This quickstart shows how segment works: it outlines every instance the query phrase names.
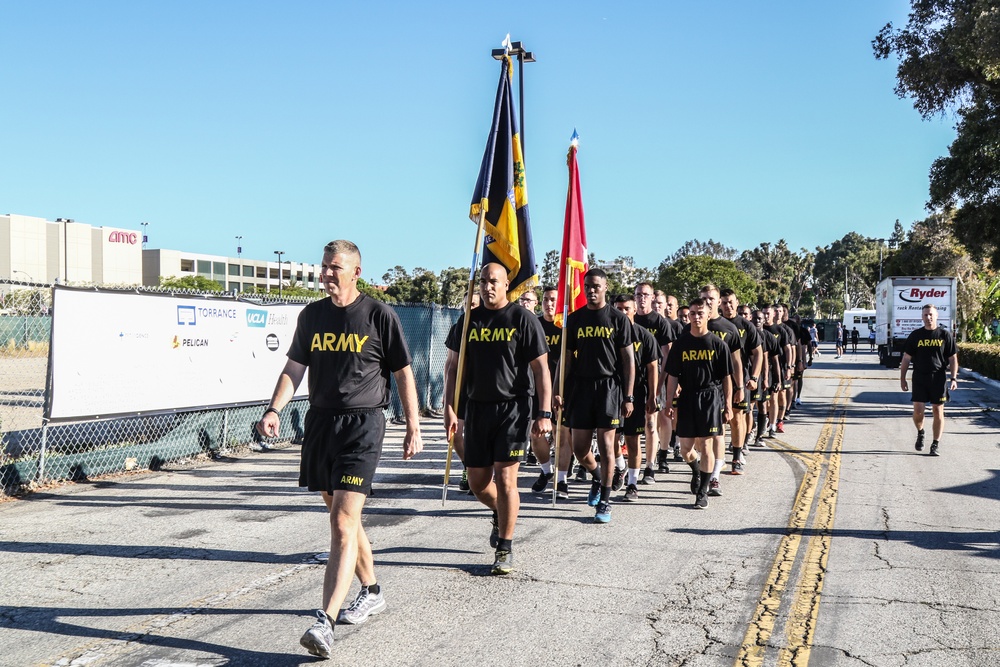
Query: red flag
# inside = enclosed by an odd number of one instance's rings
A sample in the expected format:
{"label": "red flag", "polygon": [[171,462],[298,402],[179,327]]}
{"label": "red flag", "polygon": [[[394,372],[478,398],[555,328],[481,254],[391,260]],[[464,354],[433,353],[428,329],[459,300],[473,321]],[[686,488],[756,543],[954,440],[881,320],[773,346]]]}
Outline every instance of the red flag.
{"label": "red flag", "polygon": [[[577,161],[578,135],[575,129],[567,157],[569,180],[562,247],[560,259],[560,273],[558,288],[558,303],[563,304],[563,312],[555,316],[556,323],[562,327],[563,318],[569,313],[586,306],[586,297],[583,291],[583,276],[588,270],[588,258],[584,218]],[[572,286],[567,300],[567,283]]]}

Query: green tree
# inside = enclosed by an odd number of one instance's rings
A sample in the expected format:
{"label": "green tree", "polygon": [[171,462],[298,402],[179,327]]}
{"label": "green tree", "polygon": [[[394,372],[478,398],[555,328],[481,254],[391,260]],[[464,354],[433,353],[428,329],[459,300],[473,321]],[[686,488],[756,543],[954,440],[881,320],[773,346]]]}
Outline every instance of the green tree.
{"label": "green tree", "polygon": [[967,249],[956,237],[953,217],[950,212],[933,214],[924,220],[914,223],[906,241],[889,262],[893,275],[936,276],[954,276],[958,278],[957,304],[959,329],[965,341],[970,333],[978,328],[974,324],[980,322],[983,303],[988,294],[989,275],[971,256]]}
{"label": "green tree", "polygon": [[702,255],[725,260],[735,260],[739,254],[737,250],[711,239],[707,242],[702,242],[696,239],[692,239],[683,244],[679,249],[661,263],[661,269],[664,264],[670,265],[685,257]]}
{"label": "green tree", "polygon": [[865,237],[855,232],[850,232],[842,238],[823,248],[817,248],[813,273],[813,287],[822,315],[838,317],[843,313],[845,297],[847,308],[874,308],[874,292],[878,281],[880,250],[885,250],[880,240]]}
{"label": "green tree", "polygon": [[401,266],[398,265],[383,275],[383,281],[386,285],[386,294],[397,302],[402,303],[437,303],[439,295],[438,279],[436,274],[424,268],[416,267],[411,273]]}
{"label": "green tree", "polygon": [[160,278],[160,287],[170,289],[186,289],[207,292],[220,292],[224,291],[224,287],[216,281],[200,275],[191,276]]}
{"label": "green tree", "polygon": [[[743,252],[737,262],[738,266],[757,281],[758,287],[755,302],[760,304],[775,303],[789,303],[797,312],[803,309],[802,298],[807,287],[811,282],[815,256],[803,248],[797,253],[791,251],[785,240],[781,239],[777,244],[762,243],[756,248]],[[806,314],[813,315],[813,310],[808,310]]]}
{"label": "green tree", "polygon": [[541,274],[540,273],[541,286],[554,286],[558,285],[560,270],[559,264],[561,251],[557,250],[549,250],[545,255],[543,260]]}
{"label": "green tree", "polygon": [[467,296],[470,268],[460,268],[450,267],[441,271],[439,275],[440,288],[439,295],[439,303],[444,306],[453,307],[462,307]]}
{"label": "green tree", "polygon": [[754,280],[738,267],[734,261],[716,258],[704,255],[691,255],[682,258],[666,266],[662,264],[656,280],[657,286],[669,294],[675,295],[680,303],[684,303],[699,295],[700,288],[707,283],[713,283],[721,289],[732,288],[741,302],[752,303],[756,296],[756,286]]}
{"label": "green tree", "polygon": [[885,59],[894,54],[899,58],[895,91],[900,98],[912,98],[915,109],[926,119],[953,110],[959,118],[956,138],[949,148],[949,155],[935,160],[930,173],[930,207],[937,210],[958,207],[954,217],[954,233],[976,258],[991,257],[994,265],[1000,265],[1000,197],[1000,97],[1000,14],[995,0],[911,0],[912,9],[905,28],[895,29],[889,22],[872,41],[876,58]]}

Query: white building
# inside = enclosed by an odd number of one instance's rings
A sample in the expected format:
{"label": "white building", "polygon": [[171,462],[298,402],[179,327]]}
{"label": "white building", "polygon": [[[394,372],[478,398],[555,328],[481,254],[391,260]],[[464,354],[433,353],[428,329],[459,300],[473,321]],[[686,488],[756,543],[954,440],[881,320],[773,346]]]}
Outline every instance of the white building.
{"label": "white building", "polygon": [[320,290],[319,275],[322,266],[288,261],[272,261],[201,254],[197,252],[142,248],[143,239],[141,231],[106,227],[97,227],[60,218],[53,222],[42,218],[12,214],[0,215],[0,279],[49,284],[53,283],[120,286],[129,285],[158,286],[161,278],[200,276],[216,281],[225,291],[277,291],[280,283],[285,286],[295,285]]}
{"label": "white building", "polygon": [[142,279],[142,265],[141,234],[133,230],[105,227],[96,227],[61,218],[53,222],[41,218],[12,214],[0,215],[0,277],[39,283],[81,283],[99,285],[140,284]]}

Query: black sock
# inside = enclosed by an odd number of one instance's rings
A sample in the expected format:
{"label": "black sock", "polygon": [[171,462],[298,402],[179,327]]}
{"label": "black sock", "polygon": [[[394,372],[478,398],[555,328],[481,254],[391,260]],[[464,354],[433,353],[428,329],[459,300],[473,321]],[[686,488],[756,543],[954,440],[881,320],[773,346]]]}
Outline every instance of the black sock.
{"label": "black sock", "polygon": [[612,488],[609,486],[601,486],[600,502],[610,502]]}
{"label": "black sock", "polygon": [[742,449],[742,447],[734,447],[732,448],[733,460],[734,462],[739,460],[741,455]]}
{"label": "black sock", "polygon": [[918,435],[924,435],[924,429],[918,429]]}
{"label": "black sock", "polygon": [[708,491],[710,486],[711,476],[711,472],[701,472],[701,480],[699,491],[699,495],[706,495]]}
{"label": "black sock", "polygon": [[670,446],[671,448],[676,447],[677,443],[677,437],[676,433],[672,433],[670,441]]}
{"label": "black sock", "polygon": [[698,472],[699,470],[699,462],[696,458],[696,460],[688,462],[688,464],[692,469],[693,472]]}
{"label": "black sock", "polygon": [[500,538],[496,549],[498,551],[512,551],[512,539],[508,539]]}
{"label": "black sock", "polygon": [[368,592],[376,595],[380,593],[380,586],[377,582],[367,586]]}
{"label": "black sock", "polygon": [[939,445],[939,441],[937,440],[933,440],[932,443],[932,445]]}

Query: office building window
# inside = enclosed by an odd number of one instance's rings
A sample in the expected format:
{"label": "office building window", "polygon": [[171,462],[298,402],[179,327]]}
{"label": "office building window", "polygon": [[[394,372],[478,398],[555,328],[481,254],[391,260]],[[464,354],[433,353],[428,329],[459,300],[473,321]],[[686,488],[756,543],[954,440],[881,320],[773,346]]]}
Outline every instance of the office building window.
{"label": "office building window", "polygon": [[193,259],[180,259],[180,270],[183,272],[194,272],[195,268]]}
{"label": "office building window", "polygon": [[270,268],[269,271],[269,277],[272,279],[277,279],[278,277],[278,269],[276,268]]}
{"label": "office building window", "polygon": [[253,266],[243,265],[243,277],[255,277],[255,272]]}
{"label": "office building window", "polygon": [[262,267],[258,266],[256,269],[256,278],[267,278],[267,272],[266,267]]}
{"label": "office building window", "polygon": [[231,276],[240,276],[240,266],[237,264],[228,264],[228,274]]}
{"label": "office building window", "polygon": [[214,272],[214,276],[217,278],[225,276],[226,268],[225,263],[221,262],[213,262]]}
{"label": "office building window", "polygon": [[197,274],[207,277],[211,277],[211,262],[204,260],[197,260]]}

